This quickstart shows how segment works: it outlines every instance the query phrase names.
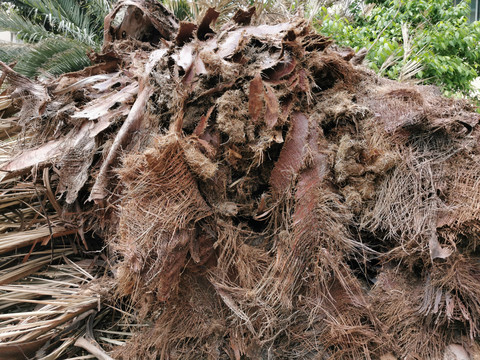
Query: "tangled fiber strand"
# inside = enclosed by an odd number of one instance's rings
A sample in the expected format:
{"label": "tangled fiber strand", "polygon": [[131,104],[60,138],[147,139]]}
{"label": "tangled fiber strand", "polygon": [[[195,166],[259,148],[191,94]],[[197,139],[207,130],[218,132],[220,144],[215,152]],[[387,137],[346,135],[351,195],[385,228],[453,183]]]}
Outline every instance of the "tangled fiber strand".
{"label": "tangled fiber strand", "polygon": [[479,335],[479,326],[478,321],[480,314],[480,265],[477,258],[467,258],[459,254],[458,256],[449,258],[448,261],[442,264],[435,264],[425,284],[423,302],[420,311],[424,316],[429,316],[433,317],[438,325],[451,331],[456,330],[461,332],[463,327],[458,328],[458,324],[466,324],[465,329],[468,335],[472,340]]}
{"label": "tangled fiber strand", "polygon": [[391,269],[384,269],[380,274],[374,287],[370,293],[373,312],[383,325],[383,329],[390,337],[389,345],[392,352],[403,358],[408,359],[441,358],[445,347],[452,339],[451,334],[446,333],[444,329],[429,318],[421,314],[419,310],[422,303],[423,285],[421,280],[413,281],[412,277],[408,278],[398,271]]}
{"label": "tangled fiber strand", "polygon": [[208,206],[200,195],[194,178],[185,162],[181,146],[174,136],[156,138],[155,145],[142,154],[133,154],[126,157],[119,173],[125,196],[121,199],[120,206],[118,236],[113,240],[112,245],[124,259],[118,268],[119,278],[119,292],[124,295],[130,294],[134,302],[142,297],[145,291],[151,292],[159,299],[166,299],[177,285],[180,273],[187,260],[187,254],[195,239],[197,223],[211,214]]}
{"label": "tangled fiber strand", "polygon": [[[394,250],[406,255],[423,254],[429,249],[429,241],[432,237],[437,238],[437,217],[444,212],[448,212],[452,205],[444,201],[440,195],[439,189],[445,188],[447,168],[445,164],[455,151],[443,143],[443,150],[437,146],[437,151],[433,152],[429,148],[432,144],[427,144],[422,138],[420,144],[424,146],[416,149],[406,149],[399,154],[404,157],[404,162],[396,166],[379,185],[376,200],[371,210],[366,213],[362,220],[362,226],[370,231],[384,233],[386,239],[395,241],[398,247]],[[409,258],[413,261],[414,257]]]}
{"label": "tangled fiber strand", "polygon": [[158,312],[152,319],[152,325],[145,331],[137,334],[128,345],[120,348],[115,352],[116,358],[128,360],[154,359],[217,358],[225,354],[224,349],[228,347],[224,338],[226,333],[233,330],[228,327],[227,313],[220,299],[216,294],[211,284],[204,278],[187,272],[182,277],[178,287],[178,292],[172,295],[169,300],[177,305],[158,308]]}

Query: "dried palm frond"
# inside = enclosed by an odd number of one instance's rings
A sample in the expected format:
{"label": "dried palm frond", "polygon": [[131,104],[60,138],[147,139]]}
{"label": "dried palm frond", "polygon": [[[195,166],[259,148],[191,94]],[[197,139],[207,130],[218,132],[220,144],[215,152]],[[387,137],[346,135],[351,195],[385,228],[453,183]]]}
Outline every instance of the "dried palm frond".
{"label": "dried palm frond", "polygon": [[[39,270],[54,261],[56,261],[65,256],[73,254],[70,248],[57,248],[52,251],[51,250],[37,251],[30,253],[21,253],[13,255],[4,255],[0,264],[2,269],[0,271],[0,284],[4,285],[23,278]],[[19,259],[25,259],[29,257],[31,258],[27,261],[18,262]],[[5,267],[11,263],[17,263],[17,264],[13,266]]]}
{"label": "dried palm frond", "polygon": [[409,36],[408,27],[407,23],[403,23],[401,27],[402,28],[403,46],[403,64],[399,72],[398,78],[400,82],[406,81],[414,78],[424,67],[416,58],[420,57],[425,50],[427,45],[420,49],[414,49]]}
{"label": "dried palm frond", "polygon": [[0,289],[0,307],[2,311],[0,319],[0,358],[15,358],[24,351],[30,356],[43,348],[47,348],[57,335],[67,328],[74,320],[90,310],[99,307],[99,296],[83,287],[94,278],[89,272],[96,269],[89,263],[74,263],[64,257],[73,253],[71,249],[55,249],[54,257],[48,256],[48,263],[53,265],[45,267],[46,257],[34,252],[30,255],[34,260],[2,269],[3,274]]}

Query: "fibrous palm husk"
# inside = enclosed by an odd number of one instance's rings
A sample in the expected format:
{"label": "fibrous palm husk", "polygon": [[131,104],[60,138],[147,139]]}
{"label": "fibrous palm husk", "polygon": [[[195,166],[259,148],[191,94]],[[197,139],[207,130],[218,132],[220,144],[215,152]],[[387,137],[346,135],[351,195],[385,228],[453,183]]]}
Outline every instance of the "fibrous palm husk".
{"label": "fibrous palm husk", "polygon": [[[95,231],[107,244],[116,298],[128,302],[127,313],[146,326],[113,352],[118,359],[230,358],[347,359],[393,357],[417,359],[442,357],[444,353],[474,352],[479,335],[479,275],[476,239],[479,227],[479,116],[467,101],[443,98],[435,88],[385,80],[360,66],[353,50],[334,47],[331,40],[317,33],[300,17],[272,25],[249,25],[253,11],[243,11],[219,29],[213,25],[219,14],[212,8],[198,24],[180,23],[156,1],[124,1],[107,17],[104,53],[92,55],[93,66],[82,71],[65,75],[48,84],[35,83],[34,89],[44,86],[37,115],[18,104],[9,113],[21,118],[24,140],[0,166],[5,181],[35,167],[54,165],[58,177],[57,196],[63,208],[58,225],[82,207],[92,211],[81,221],[83,232]],[[4,99],[8,100],[24,85],[3,65],[11,86]],[[44,122],[41,136],[27,137]]]}

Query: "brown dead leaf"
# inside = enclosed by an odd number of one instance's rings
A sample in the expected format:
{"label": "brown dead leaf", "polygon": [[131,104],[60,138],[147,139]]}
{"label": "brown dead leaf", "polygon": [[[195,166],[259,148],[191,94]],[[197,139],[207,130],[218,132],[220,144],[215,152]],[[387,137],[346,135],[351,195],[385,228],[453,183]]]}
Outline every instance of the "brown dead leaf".
{"label": "brown dead leaf", "polygon": [[[179,26],[178,21],[173,13],[165,7],[160,2],[149,0],[122,0],[117,3],[115,7],[104,19],[104,31],[103,52],[109,51],[112,47],[113,40],[122,40],[130,37],[139,40],[148,41],[152,43],[158,43],[161,38],[168,40],[173,40],[178,31]],[[122,20],[121,24],[117,27],[111,26],[120,10],[127,8],[126,14]]]}
{"label": "brown dead leaf", "polygon": [[329,170],[327,156],[320,153],[318,147],[319,131],[314,125],[308,136],[308,150],[310,158],[310,166],[300,173],[296,188],[295,197],[297,204],[293,217],[294,226],[309,218],[309,216],[314,210],[318,200],[316,191],[322,184]]}
{"label": "brown dead leaf", "polygon": [[0,179],[8,178],[19,173],[25,172],[35,166],[42,166],[54,162],[77,147],[81,148],[86,144],[90,144],[93,138],[106,129],[111,125],[113,120],[118,116],[123,116],[127,114],[130,107],[123,105],[115,111],[110,112],[106,115],[99,118],[97,122],[89,121],[85,121],[78,129],[74,129],[64,137],[50,141],[40,146],[30,149],[25,150],[0,166]]}
{"label": "brown dead leaf", "polygon": [[60,147],[63,139],[59,139],[50,141],[36,148],[25,151],[6,163],[0,166],[0,179],[3,179],[9,176],[28,169],[34,166],[44,164],[52,159],[61,155],[62,151]]}
{"label": "brown dead leaf", "polygon": [[306,93],[308,93],[310,90],[308,78],[306,73],[305,69],[302,69],[298,71],[298,86],[300,90]]}
{"label": "brown dead leaf", "polygon": [[273,191],[275,195],[279,196],[284,193],[291,186],[293,181],[303,164],[306,149],[305,146],[307,142],[308,132],[308,119],[303,113],[295,112],[290,117],[291,125],[286,139],[278,160],[274,168],[271,173],[270,182]]}
{"label": "brown dead leaf", "polygon": [[257,123],[263,108],[264,98],[265,94],[262,80],[260,74],[257,74],[250,83],[249,90],[249,113],[253,123]]}
{"label": "brown dead leaf", "polygon": [[[56,89],[51,92],[55,95],[60,95],[64,94],[68,92],[72,92],[76,90],[81,89],[91,84],[102,81],[103,82],[111,81],[113,78],[117,78],[120,72],[115,72],[117,73],[105,74],[95,75],[83,78],[77,81],[72,84],[69,84],[63,87],[61,80],[62,80],[68,77],[63,77],[59,80],[59,84]],[[107,89],[101,90],[99,91],[103,91]],[[68,80],[73,80],[72,78]]]}
{"label": "brown dead leaf", "polygon": [[297,65],[297,61],[289,55],[285,57],[285,59],[271,68],[263,70],[264,77],[267,82],[277,83],[281,81],[284,77],[293,72]]}
{"label": "brown dead leaf", "polygon": [[245,11],[241,9],[237,10],[237,11],[233,17],[232,20],[239,25],[244,25],[242,26],[250,25],[251,19],[255,12],[256,8],[253,6],[246,11]]}
{"label": "brown dead leaf", "polygon": [[204,132],[207,126],[208,119],[209,119],[215,107],[216,106],[211,106],[208,111],[206,115],[202,115],[200,120],[197,126],[194,131],[194,134],[197,136],[201,136]]}
{"label": "brown dead leaf", "polygon": [[202,41],[203,41],[207,40],[208,36],[208,34],[215,34],[215,32],[210,28],[210,24],[215,22],[220,14],[221,13],[217,12],[214,8],[209,8],[203,18],[198,28],[197,35],[198,39]]}
{"label": "brown dead leaf", "polygon": [[266,106],[265,123],[269,129],[273,128],[277,123],[279,116],[279,103],[277,98],[272,87],[266,84],[265,100]]}
{"label": "brown dead leaf", "polygon": [[180,26],[175,41],[176,45],[181,47],[186,43],[194,38],[194,32],[197,28],[197,25],[194,24],[189,22],[180,22]]}
{"label": "brown dead leaf", "polygon": [[[287,22],[275,25],[271,25],[249,26],[241,27],[233,31],[228,32],[221,40],[218,45],[217,55],[223,59],[228,58],[238,51],[242,47],[241,44],[246,43],[251,36],[261,41],[270,42],[273,40],[271,34],[283,33],[296,26],[295,23]],[[281,48],[281,41],[278,41],[278,48]]]}

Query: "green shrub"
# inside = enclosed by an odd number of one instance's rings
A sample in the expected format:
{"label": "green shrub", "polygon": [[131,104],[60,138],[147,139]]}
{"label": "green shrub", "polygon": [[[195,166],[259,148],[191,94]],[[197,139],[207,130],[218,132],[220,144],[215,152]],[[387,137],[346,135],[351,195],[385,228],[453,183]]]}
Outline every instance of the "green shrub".
{"label": "green shrub", "polygon": [[464,1],[455,6],[452,0],[428,0],[404,1],[394,0],[375,5],[363,14],[355,2],[351,8],[351,19],[330,14],[323,8],[317,15],[320,31],[333,37],[338,44],[352,47],[357,50],[365,46],[369,51],[367,57],[370,67],[380,73],[393,79],[403,80],[409,78],[421,79],[425,83],[437,84],[447,93],[458,92],[469,93],[471,89],[471,81],[478,76],[480,55],[480,22],[468,23],[468,16],[470,11],[469,2]]}

